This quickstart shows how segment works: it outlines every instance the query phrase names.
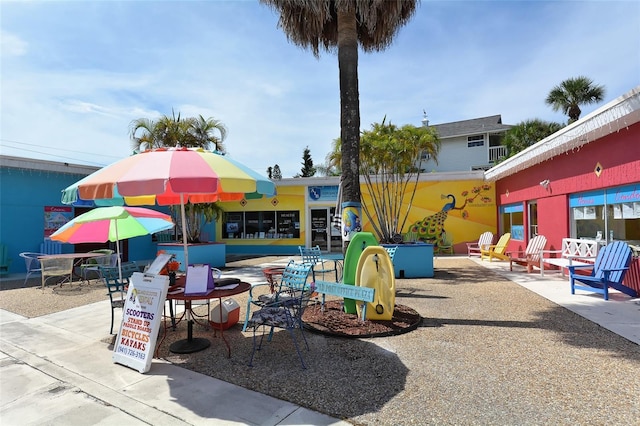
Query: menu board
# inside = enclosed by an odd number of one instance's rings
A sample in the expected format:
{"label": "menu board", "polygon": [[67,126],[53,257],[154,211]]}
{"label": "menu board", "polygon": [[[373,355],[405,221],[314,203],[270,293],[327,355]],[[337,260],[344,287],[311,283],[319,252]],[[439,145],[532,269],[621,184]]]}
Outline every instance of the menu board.
{"label": "menu board", "polygon": [[136,272],[131,277],[123,312],[123,319],[116,340],[112,357],[113,361],[137,370],[141,373],[145,373],[149,371],[153,357],[169,283],[169,277],[162,275],[152,275]]}

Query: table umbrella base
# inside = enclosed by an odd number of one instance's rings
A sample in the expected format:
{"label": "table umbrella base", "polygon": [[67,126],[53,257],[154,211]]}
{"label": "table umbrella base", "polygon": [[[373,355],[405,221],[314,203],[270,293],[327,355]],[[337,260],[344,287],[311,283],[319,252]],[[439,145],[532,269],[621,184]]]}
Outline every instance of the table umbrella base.
{"label": "table umbrella base", "polygon": [[185,354],[197,352],[205,349],[209,347],[211,343],[208,339],[202,338],[195,338],[191,339],[186,339],[180,340],[175,342],[170,345],[169,350],[174,353]]}

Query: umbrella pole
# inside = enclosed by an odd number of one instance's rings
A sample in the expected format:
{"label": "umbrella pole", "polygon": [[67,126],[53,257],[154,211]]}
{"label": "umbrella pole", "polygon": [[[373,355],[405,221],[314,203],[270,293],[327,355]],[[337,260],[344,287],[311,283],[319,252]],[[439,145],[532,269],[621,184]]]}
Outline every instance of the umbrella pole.
{"label": "umbrella pole", "polygon": [[122,277],[121,260],[119,243],[118,230],[118,221],[117,219],[113,222],[115,222],[116,246],[117,258],[119,277],[119,283],[122,283]]}
{"label": "umbrella pole", "polygon": [[187,272],[189,263],[188,259],[187,232],[186,223],[185,205],[184,200],[184,194],[180,193],[181,218],[182,226],[183,246],[185,263],[184,267],[185,275]]}

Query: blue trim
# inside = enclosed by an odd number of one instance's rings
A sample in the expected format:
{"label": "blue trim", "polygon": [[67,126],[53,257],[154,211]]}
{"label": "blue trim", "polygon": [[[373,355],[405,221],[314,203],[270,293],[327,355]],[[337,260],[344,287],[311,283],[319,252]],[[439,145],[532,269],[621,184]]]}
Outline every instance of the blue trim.
{"label": "blue trim", "polygon": [[524,209],[522,204],[514,204],[510,205],[500,206],[500,212],[503,213],[512,213],[523,212]]}
{"label": "blue trim", "polygon": [[605,198],[603,189],[596,191],[592,191],[574,194],[569,196],[569,208],[578,207],[600,205],[604,205]]}
{"label": "blue trim", "polygon": [[607,204],[615,204],[636,202],[640,202],[640,183],[635,185],[631,185],[620,187],[615,188],[611,188],[605,192],[607,192],[606,196]]}

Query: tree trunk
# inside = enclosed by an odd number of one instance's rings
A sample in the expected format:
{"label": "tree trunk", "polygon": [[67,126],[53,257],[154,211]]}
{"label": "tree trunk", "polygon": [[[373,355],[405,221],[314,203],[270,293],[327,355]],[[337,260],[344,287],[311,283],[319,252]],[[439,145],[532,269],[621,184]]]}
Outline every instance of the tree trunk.
{"label": "tree trunk", "polygon": [[[360,116],[359,105],[358,76],[358,52],[357,29],[355,12],[339,12],[337,17],[338,31],[338,55],[340,90],[341,118],[342,163],[343,183],[342,202],[360,202],[361,198],[359,175]],[[348,242],[344,242],[342,250],[346,250]]]}

